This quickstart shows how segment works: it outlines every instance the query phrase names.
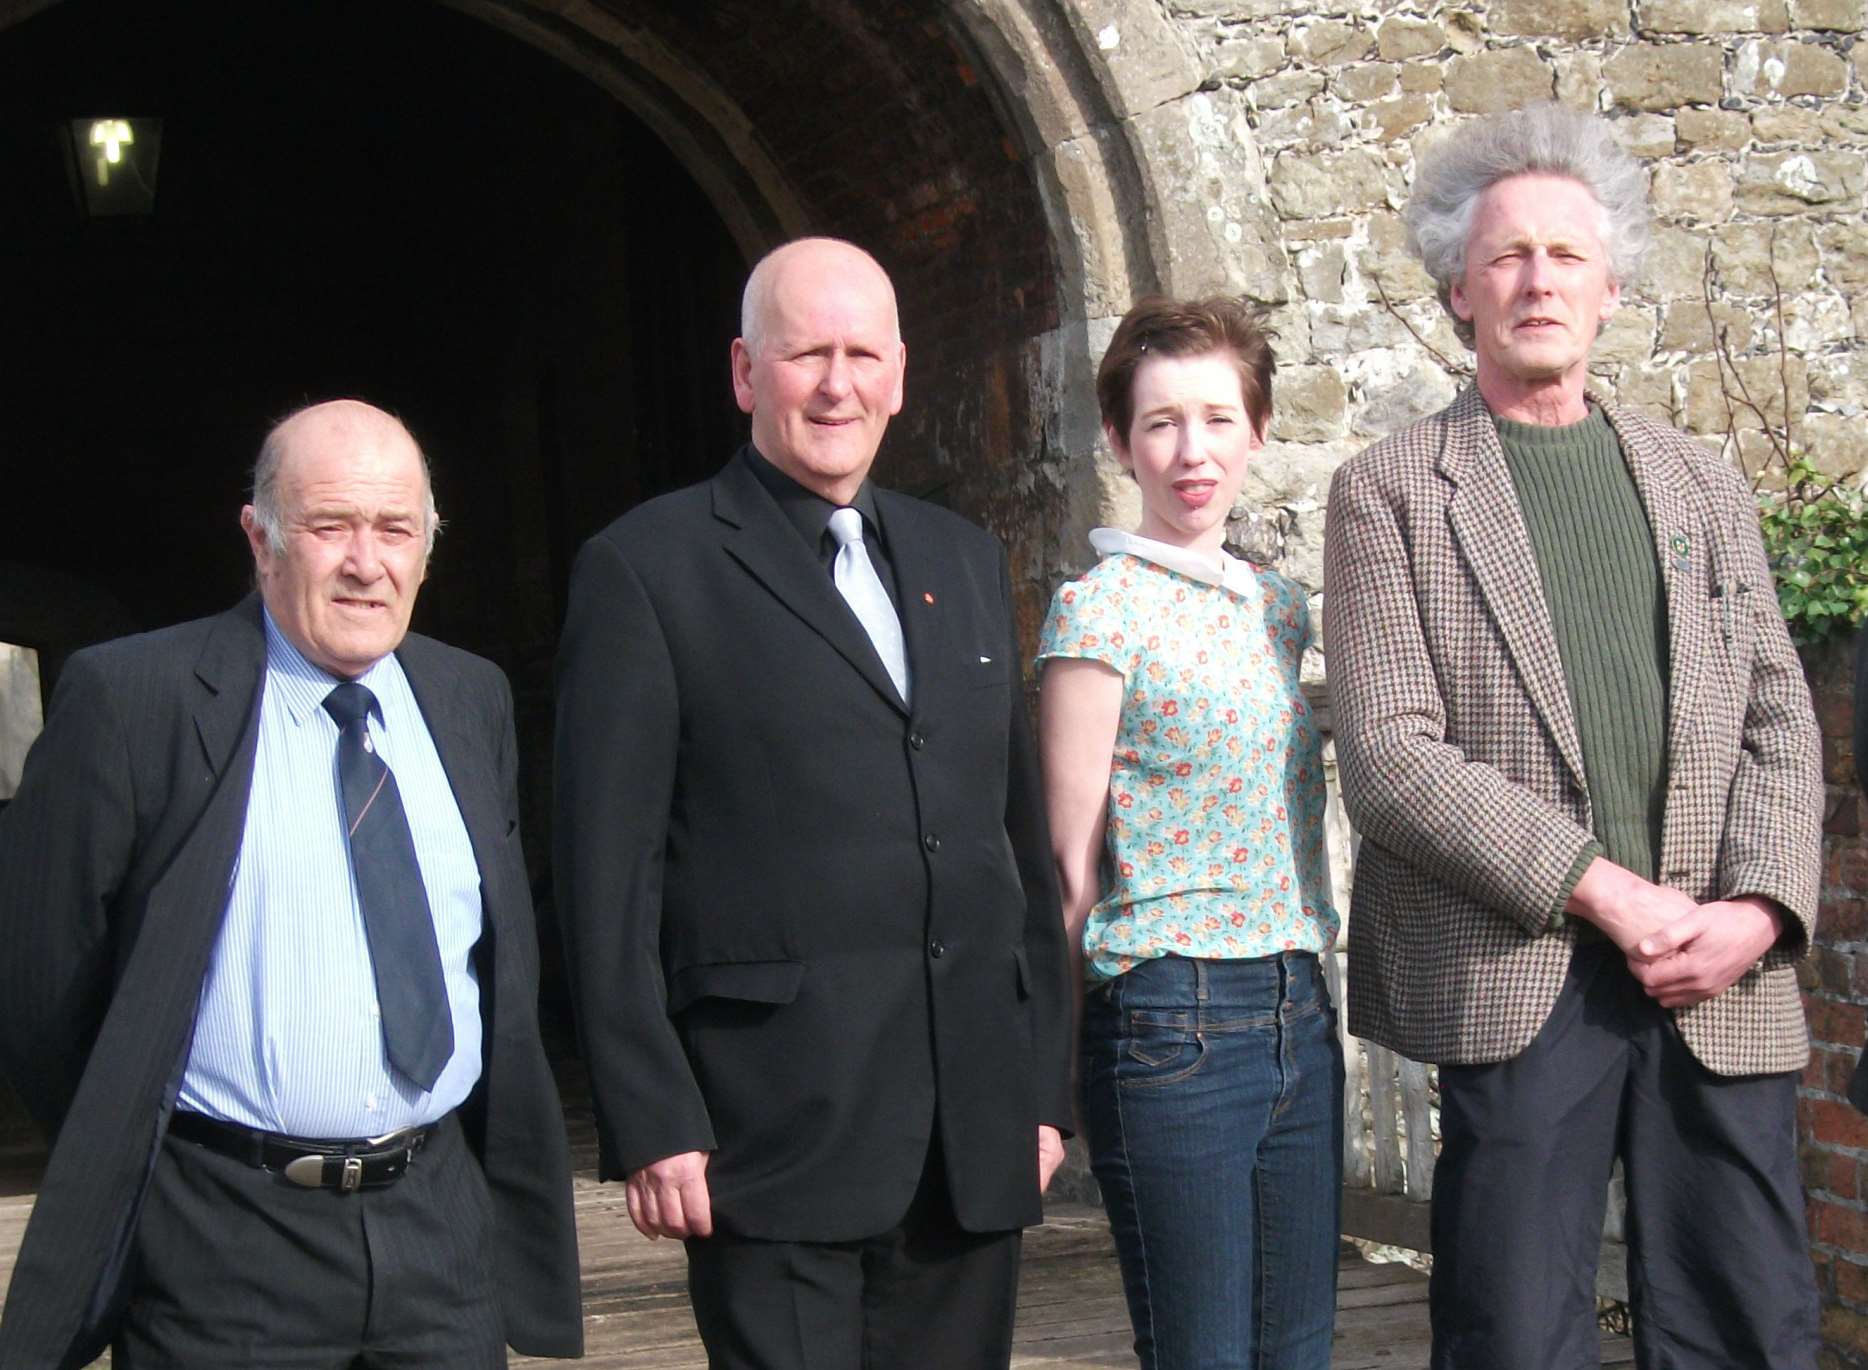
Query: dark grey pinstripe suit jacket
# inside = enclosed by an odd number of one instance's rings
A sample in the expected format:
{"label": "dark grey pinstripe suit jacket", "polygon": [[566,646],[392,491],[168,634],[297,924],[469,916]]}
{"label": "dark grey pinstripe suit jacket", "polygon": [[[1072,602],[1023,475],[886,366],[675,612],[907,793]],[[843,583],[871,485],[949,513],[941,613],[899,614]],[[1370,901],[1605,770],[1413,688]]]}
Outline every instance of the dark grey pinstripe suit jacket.
{"label": "dark grey pinstripe suit jacket", "polygon": [[[1445,409],[1344,463],[1333,480],[1327,517],[1325,642],[1345,803],[1362,836],[1348,934],[1350,1028],[1417,1060],[1463,1064],[1505,1060],[1525,1048],[1550,1012],[1568,965],[1576,933],[1560,910],[1564,879],[1590,837],[1590,812],[1577,730],[1535,559],[1489,411],[1470,385]],[[1730,990],[1676,1015],[1683,1037],[1700,1061],[1721,1075],[1797,1070],[1807,1059],[1808,1039],[1791,962],[1808,948],[1818,899],[1822,797],[1819,740],[1807,686],[1775,601],[1749,490],[1725,461],[1669,427],[1607,404],[1653,529],[1671,621],[1667,788],[1660,876],[1700,901],[1754,892],[1776,899],[1792,916],[1784,940]]]}
{"label": "dark grey pinstripe suit jacket", "polygon": [[[223,915],[251,782],[265,646],[256,596],[223,615],[87,649],[68,662],[16,797],[0,817],[0,1065],[57,1141],[12,1279],[0,1333],[0,1370],[39,1370],[86,1364],[109,1339],[140,1198],[173,1104],[205,968]],[[498,1240],[496,1264],[508,1341],[535,1354],[577,1355],[582,1343],[579,1286],[564,1128],[536,1026],[536,937],[517,824],[516,758],[509,689],[495,666],[413,634],[398,652],[457,797],[482,876],[490,959],[480,966],[487,1044],[481,1084],[462,1111],[465,1132],[488,1177]]]}

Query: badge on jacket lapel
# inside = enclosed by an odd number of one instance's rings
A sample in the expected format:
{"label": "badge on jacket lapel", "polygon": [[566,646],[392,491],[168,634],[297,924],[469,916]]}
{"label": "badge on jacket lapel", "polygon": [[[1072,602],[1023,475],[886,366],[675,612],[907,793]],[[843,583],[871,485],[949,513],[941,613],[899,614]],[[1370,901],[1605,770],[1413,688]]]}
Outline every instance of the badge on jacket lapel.
{"label": "badge on jacket lapel", "polygon": [[1672,553],[1676,570],[1686,572],[1691,571],[1690,546],[1689,540],[1684,534],[1676,533],[1670,536],[1670,549]]}

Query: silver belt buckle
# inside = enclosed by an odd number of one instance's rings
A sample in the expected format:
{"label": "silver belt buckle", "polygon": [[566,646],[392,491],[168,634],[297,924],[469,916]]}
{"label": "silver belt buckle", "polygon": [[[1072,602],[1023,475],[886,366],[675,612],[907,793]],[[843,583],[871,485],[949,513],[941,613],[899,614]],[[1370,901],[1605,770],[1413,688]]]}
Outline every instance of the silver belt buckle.
{"label": "silver belt buckle", "polygon": [[294,1159],[285,1166],[282,1172],[287,1179],[303,1187],[314,1188],[323,1187],[323,1165],[326,1157],[319,1155],[305,1155]]}
{"label": "silver belt buckle", "polygon": [[360,1158],[353,1156],[344,1157],[339,1187],[340,1192],[351,1193],[360,1188],[363,1176],[363,1163]]}

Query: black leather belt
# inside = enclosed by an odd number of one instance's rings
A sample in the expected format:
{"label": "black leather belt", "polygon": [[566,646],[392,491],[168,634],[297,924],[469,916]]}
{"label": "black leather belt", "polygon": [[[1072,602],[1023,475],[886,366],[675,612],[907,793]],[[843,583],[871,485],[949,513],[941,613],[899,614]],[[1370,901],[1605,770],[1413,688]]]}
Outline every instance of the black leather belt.
{"label": "black leather belt", "polygon": [[353,1140],[304,1139],[250,1128],[177,1109],[170,1120],[169,1134],[253,1166],[281,1174],[287,1180],[308,1188],[331,1188],[345,1193],[392,1184],[402,1176],[437,1125],[406,1129],[379,1137]]}

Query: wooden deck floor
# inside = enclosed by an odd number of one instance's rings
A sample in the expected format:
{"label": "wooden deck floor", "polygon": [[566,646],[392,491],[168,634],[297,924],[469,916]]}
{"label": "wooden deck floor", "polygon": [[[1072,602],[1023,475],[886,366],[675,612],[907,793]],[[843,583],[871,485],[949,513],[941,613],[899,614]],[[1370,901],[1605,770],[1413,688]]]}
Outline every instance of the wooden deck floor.
{"label": "wooden deck floor", "polygon": [[[682,1249],[672,1242],[649,1243],[634,1232],[623,1208],[621,1186],[597,1184],[587,1173],[575,1181],[588,1348],[584,1364],[600,1370],[701,1370],[705,1363],[687,1304]],[[1085,1370],[1135,1365],[1113,1251],[1101,1213],[1091,1207],[1067,1206],[1053,1209],[1044,1225],[1027,1235],[1021,1291],[1014,1370]],[[1340,1275],[1334,1370],[1425,1370],[1428,1342],[1425,1277],[1402,1264],[1372,1264],[1346,1247]],[[9,1276],[34,1196],[31,1174],[0,1175],[0,1284]],[[1603,1365],[1632,1365],[1632,1350],[1624,1338],[1603,1338]],[[514,1356],[512,1366],[544,1367],[563,1363]],[[942,1370],[937,1365],[899,1370]]]}

